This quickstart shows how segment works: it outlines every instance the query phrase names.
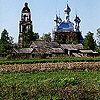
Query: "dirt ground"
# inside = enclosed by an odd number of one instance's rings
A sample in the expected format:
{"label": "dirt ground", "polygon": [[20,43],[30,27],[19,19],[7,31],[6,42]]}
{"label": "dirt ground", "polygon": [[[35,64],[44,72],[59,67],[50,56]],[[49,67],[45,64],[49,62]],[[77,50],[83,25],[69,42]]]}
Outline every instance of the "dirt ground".
{"label": "dirt ground", "polygon": [[40,71],[51,71],[59,69],[70,70],[76,70],[74,71],[81,70],[85,70],[86,71],[91,70],[96,71],[100,71],[100,62],[59,62],[57,63],[40,63],[26,64],[19,64],[9,65],[11,64],[7,65],[0,65],[0,72],[25,72]]}

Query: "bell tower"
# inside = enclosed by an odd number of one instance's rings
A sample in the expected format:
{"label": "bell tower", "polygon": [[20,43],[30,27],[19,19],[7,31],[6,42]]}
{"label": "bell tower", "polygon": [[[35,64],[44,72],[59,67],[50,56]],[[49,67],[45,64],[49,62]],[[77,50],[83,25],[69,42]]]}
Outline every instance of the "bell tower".
{"label": "bell tower", "polygon": [[[21,12],[21,20],[19,24],[19,34],[18,43],[18,47],[21,48],[23,47],[23,43],[24,39],[23,38],[23,34],[27,36],[30,34],[30,32],[34,31],[33,30],[33,27],[31,19],[31,14],[30,10],[28,6],[28,2],[27,4],[26,2]],[[27,42],[29,45],[28,41]],[[29,37],[27,37],[27,38],[28,38]]]}

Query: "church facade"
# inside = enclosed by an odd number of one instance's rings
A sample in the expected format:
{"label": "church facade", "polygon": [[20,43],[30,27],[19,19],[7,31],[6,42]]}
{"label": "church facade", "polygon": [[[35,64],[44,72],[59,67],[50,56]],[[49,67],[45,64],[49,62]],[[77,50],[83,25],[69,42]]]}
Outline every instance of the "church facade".
{"label": "church facade", "polygon": [[80,29],[79,30],[80,26],[79,25],[81,21],[79,17],[76,15],[75,20],[74,18],[75,24],[70,21],[70,15],[71,9],[68,4],[67,4],[64,10],[65,18],[63,21],[60,17],[60,15],[59,17],[56,13],[56,16],[54,20],[55,22],[55,27],[52,35],[53,37],[53,41],[55,41],[61,44],[62,42],[63,44],[68,43],[66,44],[76,42],[78,44],[79,43],[83,43],[83,38],[81,34]]}

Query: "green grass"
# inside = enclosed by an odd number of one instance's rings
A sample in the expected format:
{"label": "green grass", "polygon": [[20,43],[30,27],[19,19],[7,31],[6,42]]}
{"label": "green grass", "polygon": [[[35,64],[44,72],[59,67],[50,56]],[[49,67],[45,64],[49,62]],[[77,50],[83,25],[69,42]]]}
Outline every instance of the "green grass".
{"label": "green grass", "polygon": [[95,84],[99,84],[97,83],[100,82],[100,72],[83,72],[85,71],[81,72],[66,71],[62,70],[63,71],[57,70],[59,71],[49,72],[40,72],[24,73],[0,73],[0,83],[2,83],[6,85],[6,84],[9,85],[15,84],[20,85],[27,85],[27,86],[31,84],[33,85],[37,85],[37,84],[39,85],[45,83],[51,83],[49,82],[53,83],[57,83],[55,84],[59,86],[63,84],[59,84],[65,79],[68,80],[72,79],[73,80],[77,78],[82,79],[82,81],[89,83],[87,84],[94,83],[96,86],[99,86]]}
{"label": "green grass", "polygon": [[26,63],[24,64],[33,63],[39,63],[52,62],[74,62],[85,61],[89,62],[90,61],[100,61],[100,57],[90,58],[85,58],[71,57],[67,57],[65,58],[52,58],[40,59],[36,58],[28,59],[9,59],[11,60],[4,58],[0,58],[0,64],[23,64]]}
{"label": "green grass", "polygon": [[[100,72],[90,72],[92,71],[87,72],[83,71],[77,72],[72,71],[56,70],[58,71],[50,72],[40,72],[22,73],[0,73],[0,97],[4,99],[0,99],[1,100],[5,99],[14,100],[50,100],[50,97],[54,98],[52,99],[55,100],[61,98],[62,98],[65,100],[76,100],[77,97],[77,100],[83,99],[83,98],[87,100],[99,100],[100,82]],[[80,95],[79,93],[80,91]],[[66,93],[67,92],[69,93]]]}

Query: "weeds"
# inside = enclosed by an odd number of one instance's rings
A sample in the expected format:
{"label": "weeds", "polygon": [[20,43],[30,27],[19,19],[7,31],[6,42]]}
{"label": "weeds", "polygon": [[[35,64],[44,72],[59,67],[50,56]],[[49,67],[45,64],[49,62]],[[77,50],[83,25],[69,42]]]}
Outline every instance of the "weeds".
{"label": "weeds", "polygon": [[15,73],[0,73],[0,99],[12,100],[46,100],[50,100],[51,97],[54,100],[60,99],[65,100],[99,100],[100,96],[100,72],[87,72],[83,71],[77,72],[61,70],[56,70],[58,71],[50,72],[40,72],[24,73],[20,72],[20,73],[13,72]]}
{"label": "weeds", "polygon": [[91,62],[92,61],[93,62],[100,61],[100,57],[90,58],[85,58],[71,57],[67,57],[65,58],[50,58],[40,59],[36,58],[28,59],[10,59],[0,58],[0,65],[5,64],[26,64],[39,63],[45,63],[52,62],[50,63],[63,62]]}

